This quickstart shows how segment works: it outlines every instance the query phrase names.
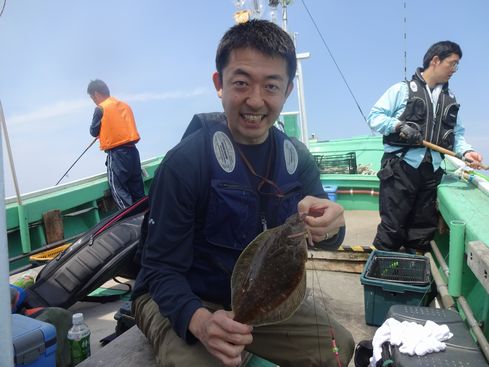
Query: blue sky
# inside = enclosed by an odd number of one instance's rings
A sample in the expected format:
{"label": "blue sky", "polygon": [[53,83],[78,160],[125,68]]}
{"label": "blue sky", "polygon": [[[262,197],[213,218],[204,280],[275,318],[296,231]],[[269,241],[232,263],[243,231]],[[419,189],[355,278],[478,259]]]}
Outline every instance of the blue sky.
{"label": "blue sky", "polygon": [[[24,193],[54,185],[92,140],[88,130],[94,107],[86,92],[87,83],[96,77],[106,81],[113,95],[130,103],[133,108],[142,139],[138,145],[143,160],[161,155],[177,143],[194,113],[222,110],[211,81],[216,47],[221,36],[234,23],[233,14],[236,9],[234,0],[191,1],[132,0],[44,0],[8,0],[0,22],[0,96],[7,122],[20,189]],[[425,52],[432,43],[447,39],[460,43],[464,54],[459,70],[450,83],[462,107],[460,116],[466,128],[466,139],[489,159],[489,130],[486,125],[488,97],[482,93],[489,84],[488,64],[489,60],[489,0],[458,1],[452,0],[295,0],[288,9],[288,30],[297,33],[297,52],[311,52],[311,58],[302,62],[309,133],[314,133],[322,140],[371,134],[304,7],[305,2],[365,114],[388,87],[404,78],[404,53],[406,49],[408,78],[420,63]],[[65,182],[104,172],[105,154],[94,145],[73,168]],[[14,194],[9,165],[4,151],[5,184],[7,197]],[[297,94],[292,94],[283,111],[297,111]]]}

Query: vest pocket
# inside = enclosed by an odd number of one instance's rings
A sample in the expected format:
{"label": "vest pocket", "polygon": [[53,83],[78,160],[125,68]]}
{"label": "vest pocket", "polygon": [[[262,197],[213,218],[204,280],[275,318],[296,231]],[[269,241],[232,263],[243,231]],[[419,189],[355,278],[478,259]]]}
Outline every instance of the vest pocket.
{"label": "vest pocket", "polygon": [[418,97],[415,97],[407,101],[406,109],[406,113],[405,120],[407,121],[411,121],[419,123],[424,123],[427,113],[427,109],[426,104],[424,100]]}
{"label": "vest pocket", "polygon": [[216,246],[241,250],[257,235],[258,216],[258,211],[256,194],[250,189],[236,183],[226,182],[219,180],[212,180],[207,213],[207,218],[204,230],[204,234],[208,242]]}
{"label": "vest pocket", "polygon": [[277,204],[278,205],[276,213],[278,213],[277,221],[274,224],[274,226],[284,223],[287,218],[293,214],[297,213],[297,207],[298,203],[304,196],[302,192],[302,187],[300,183],[293,183],[282,188],[284,195]]}
{"label": "vest pocket", "polygon": [[444,109],[442,117],[442,129],[440,135],[441,140],[440,145],[450,150],[453,149],[454,144],[455,140],[454,130],[457,120],[458,112],[460,108],[460,105],[456,103],[451,103]]}
{"label": "vest pocket", "polygon": [[454,145],[455,138],[453,129],[451,129],[445,131],[441,138],[441,146],[444,147],[449,150],[452,150]]}
{"label": "vest pocket", "polygon": [[452,129],[455,127],[457,119],[459,108],[460,110],[460,105],[456,103],[452,103],[447,106],[443,112],[443,114],[442,121],[444,125],[450,129]]}

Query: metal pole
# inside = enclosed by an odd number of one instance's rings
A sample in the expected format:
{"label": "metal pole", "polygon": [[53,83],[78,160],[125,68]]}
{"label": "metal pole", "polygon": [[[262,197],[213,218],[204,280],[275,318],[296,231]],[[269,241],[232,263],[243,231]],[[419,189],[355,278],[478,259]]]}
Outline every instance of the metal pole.
{"label": "metal pole", "polygon": [[[10,301],[9,276],[8,271],[9,267],[8,256],[8,250],[6,230],[5,195],[4,186],[3,163],[3,152],[2,139],[0,138],[0,219],[0,277],[0,323],[2,326],[0,329],[0,358],[0,366],[11,367],[14,360],[12,335]],[[2,119],[2,125],[4,122],[3,117],[3,113],[0,100],[0,115]]]}
{"label": "metal pole", "polygon": [[458,299],[459,304],[466,316],[470,329],[474,334],[481,350],[483,353],[487,361],[489,361],[489,344],[477,321],[474,316],[472,311],[468,303],[464,297],[460,296]]}
{"label": "metal pole", "polygon": [[432,256],[431,253],[428,252],[423,255],[429,258],[430,263],[431,273],[437,287],[437,290],[440,296],[442,304],[443,304],[444,308],[449,309],[455,308],[455,303],[454,299],[450,296],[448,292],[448,288],[446,284],[443,280]]}
{"label": "metal pole", "polygon": [[[474,316],[474,315],[470,306],[464,297],[460,295],[457,300],[459,307],[462,308],[464,315],[465,313],[466,320],[478,343],[481,350],[488,361],[489,361],[489,344],[484,334],[480,328],[478,323]],[[437,279],[446,289],[446,285],[442,280],[437,268],[432,262],[432,258],[430,255],[430,259],[431,269],[434,276],[437,272],[438,277],[434,279],[438,286]],[[440,267],[445,268],[448,266],[438,250],[439,257],[436,255]],[[446,299],[450,305],[453,302],[453,298],[446,294]],[[432,248],[437,248],[436,242],[431,241]]]}
{"label": "metal pole", "polygon": [[442,270],[444,275],[445,275],[446,279],[448,279],[450,273],[447,265],[443,258],[443,257],[437,245],[433,239],[430,243],[433,253],[437,259]]}
{"label": "metal pole", "polygon": [[[24,253],[30,252],[31,246],[28,224],[24,207],[23,207],[19,189],[16,174],[10,143],[8,133],[7,127],[5,119],[2,105],[0,100],[0,114],[1,126],[5,135],[6,148],[8,153],[9,161],[15,188],[18,207],[17,205],[20,235],[21,239],[22,249]],[[4,197],[3,195],[2,201]]]}
{"label": "metal pole", "polygon": [[307,122],[305,102],[304,91],[304,86],[302,72],[301,61],[302,55],[308,55],[304,57],[309,57],[309,53],[297,55],[297,84],[298,90],[299,108],[301,124],[301,138],[303,143],[308,146],[309,137],[308,134]]}
{"label": "metal pole", "polygon": [[282,0],[282,29],[287,32],[287,0]]}
{"label": "metal pole", "polygon": [[458,220],[452,220],[450,223],[449,248],[449,265],[450,273],[448,281],[448,287],[450,295],[456,297],[461,296],[463,266],[465,249],[465,222]]}
{"label": "metal pole", "polygon": [[14,164],[13,157],[10,144],[8,132],[5,119],[2,105],[0,100],[0,118],[2,126],[2,128],[4,132],[6,147],[7,151],[14,184],[18,204],[20,205],[22,204],[17,180],[15,167]]}
{"label": "metal pole", "polygon": [[[308,145],[309,138],[308,133],[307,122],[305,102],[304,91],[304,85],[302,73],[301,59],[308,58],[310,57],[310,53],[306,52],[308,53],[296,54],[297,62],[297,69],[296,73],[297,81],[298,99],[300,120],[301,124],[301,140],[307,147]],[[282,12],[282,29],[287,33],[287,6],[289,2],[288,0],[281,0]],[[294,34],[292,38],[294,42],[294,46],[296,43],[296,35]]]}

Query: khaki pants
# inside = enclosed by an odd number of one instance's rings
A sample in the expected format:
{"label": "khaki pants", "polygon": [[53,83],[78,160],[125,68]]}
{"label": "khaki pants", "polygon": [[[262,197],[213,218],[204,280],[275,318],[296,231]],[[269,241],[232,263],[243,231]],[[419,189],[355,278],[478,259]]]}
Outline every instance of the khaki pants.
{"label": "khaki pants", "polygon": [[[313,302],[312,292],[308,290],[305,300],[293,316],[287,320],[278,324],[256,327],[252,330],[253,341],[245,350],[268,360],[282,367],[338,366],[332,345],[331,333],[334,333],[342,366],[347,366],[352,356],[354,348],[354,343],[351,333],[332,319],[320,305],[320,301]],[[134,301],[133,308],[137,325],[146,336],[153,348],[157,362],[160,367],[219,366],[219,361],[209,354],[201,342],[190,346],[174,332],[168,319],[162,316],[157,305],[147,293]],[[208,304],[204,305],[211,311],[217,310],[219,306]]]}

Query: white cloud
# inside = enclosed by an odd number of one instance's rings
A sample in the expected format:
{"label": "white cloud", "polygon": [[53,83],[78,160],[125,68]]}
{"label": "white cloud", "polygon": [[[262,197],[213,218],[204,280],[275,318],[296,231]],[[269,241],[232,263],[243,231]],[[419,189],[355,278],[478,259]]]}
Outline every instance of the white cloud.
{"label": "white cloud", "polygon": [[[38,122],[44,120],[51,120],[55,118],[70,115],[93,106],[93,102],[88,98],[69,101],[60,101],[50,105],[42,107],[37,110],[31,112],[9,116],[6,121],[11,125],[22,124],[32,122]],[[191,98],[205,94],[207,89],[203,88],[197,88],[193,90],[184,92],[182,91],[159,93],[144,93],[121,96],[121,99],[128,102],[143,102],[182,99]]]}
{"label": "white cloud", "polygon": [[54,104],[42,107],[35,111],[23,114],[10,116],[7,120],[9,124],[18,124],[32,122],[36,122],[42,120],[50,119],[66,115],[71,114],[80,110],[85,109],[92,103],[88,100],[73,100],[71,101],[61,101]]}

